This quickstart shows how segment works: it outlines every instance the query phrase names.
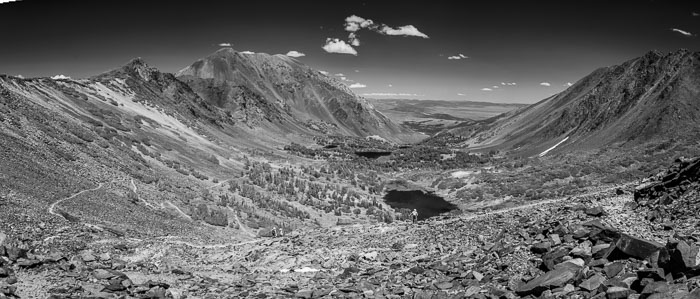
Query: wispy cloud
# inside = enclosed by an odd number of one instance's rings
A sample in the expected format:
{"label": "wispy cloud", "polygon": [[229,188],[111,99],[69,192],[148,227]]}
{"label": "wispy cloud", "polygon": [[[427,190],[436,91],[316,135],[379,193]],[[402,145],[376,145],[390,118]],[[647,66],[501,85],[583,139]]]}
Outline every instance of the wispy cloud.
{"label": "wispy cloud", "polygon": [[490,88],[483,88],[480,90],[485,91],[492,91],[492,89]]}
{"label": "wispy cloud", "polygon": [[505,84],[508,86],[515,86],[518,84],[515,82],[510,82]]}
{"label": "wispy cloud", "polygon": [[55,75],[51,77],[51,79],[55,80],[59,80],[72,79],[68,76],[64,76],[66,75],[58,74],[60,75]]}
{"label": "wispy cloud", "polygon": [[[347,43],[336,38],[334,39],[329,38],[326,40],[326,44],[323,49],[330,53],[337,53],[358,55],[356,51],[353,47],[357,47],[361,45],[359,38],[359,32],[364,29],[384,35],[401,36],[411,36],[425,38],[430,38],[425,34],[412,25],[399,26],[395,28],[381,23],[377,23],[373,20],[364,18],[356,15],[352,15],[345,18],[344,30],[349,32],[347,40]],[[333,44],[333,48],[328,44]]]}
{"label": "wispy cloud", "polygon": [[322,47],[326,52],[331,53],[345,54],[349,54],[357,56],[357,51],[350,45],[346,43],[342,40],[335,38],[327,38],[324,46]]}
{"label": "wispy cloud", "polygon": [[494,89],[498,89],[500,87],[497,85],[495,85],[490,88]]}
{"label": "wispy cloud", "polygon": [[354,83],[348,86],[350,88],[363,88],[367,87],[367,86],[361,83]]}
{"label": "wispy cloud", "polygon": [[342,73],[336,73],[335,76],[346,76]]}
{"label": "wispy cloud", "polygon": [[459,93],[457,93],[457,96],[465,96],[465,94]]}
{"label": "wispy cloud", "polygon": [[328,74],[329,76],[329,72],[321,70],[319,70],[319,74],[320,73],[327,76]]}
{"label": "wispy cloud", "polygon": [[251,51],[242,51],[238,53],[242,54],[246,54],[250,55],[251,54],[255,54],[255,52]]}
{"label": "wispy cloud", "polygon": [[568,82],[563,85],[569,87],[573,85],[571,82]]}
{"label": "wispy cloud", "polygon": [[468,59],[469,57],[464,55],[460,53],[460,54],[453,56],[449,56],[448,59],[451,60],[455,60]]}
{"label": "wispy cloud", "polygon": [[552,85],[548,82],[541,82],[539,85],[548,87]]}
{"label": "wispy cloud", "polygon": [[301,57],[306,56],[305,54],[294,50],[287,52],[286,56],[293,57]]}
{"label": "wispy cloud", "polygon": [[388,93],[379,92],[375,93],[364,93],[360,95],[367,96],[378,96],[382,97],[399,96],[420,96],[419,94],[405,93]]}
{"label": "wispy cloud", "polygon": [[219,43],[218,46],[223,47],[230,47],[233,45],[230,43]]}
{"label": "wispy cloud", "polygon": [[671,31],[679,33],[685,36],[692,36],[694,35],[690,32],[683,30],[675,28],[671,28]]}
{"label": "wispy cloud", "polygon": [[386,25],[381,25],[379,31],[379,32],[388,35],[414,36],[416,37],[429,38],[427,35],[419,31],[415,26],[411,25],[400,26],[396,28],[392,28]]}
{"label": "wispy cloud", "polygon": [[694,12],[693,12],[690,14],[694,17],[696,17],[700,16],[700,13]]}

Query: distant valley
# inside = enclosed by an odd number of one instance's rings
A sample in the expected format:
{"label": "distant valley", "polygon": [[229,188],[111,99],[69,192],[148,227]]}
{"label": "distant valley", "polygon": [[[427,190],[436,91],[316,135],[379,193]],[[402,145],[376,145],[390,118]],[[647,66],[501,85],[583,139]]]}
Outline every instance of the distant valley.
{"label": "distant valley", "polygon": [[424,133],[428,135],[432,135],[446,129],[455,127],[461,124],[468,124],[476,121],[485,119],[520,108],[528,106],[524,104],[507,104],[483,102],[463,101],[449,101],[427,100],[405,99],[369,99],[375,108],[397,123],[402,124],[416,131]]}

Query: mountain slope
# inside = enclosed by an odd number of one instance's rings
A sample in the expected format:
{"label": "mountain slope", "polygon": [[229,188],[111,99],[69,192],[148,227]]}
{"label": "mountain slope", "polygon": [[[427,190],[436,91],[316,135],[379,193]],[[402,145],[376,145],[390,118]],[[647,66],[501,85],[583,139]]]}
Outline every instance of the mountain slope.
{"label": "mountain slope", "polygon": [[700,121],[700,53],[692,53],[685,49],[664,55],[655,51],[616,66],[600,68],[561,93],[524,108],[495,117],[472,126],[464,126],[450,131],[455,134],[467,137],[463,145],[474,148],[490,148],[512,150],[529,155],[540,153],[567,138],[555,151],[568,148],[596,148],[614,144],[632,145],[652,141],[664,140],[676,137],[681,138],[697,134]]}
{"label": "mountain slope", "polygon": [[295,133],[319,135],[324,134],[344,135],[362,137],[377,135],[396,142],[415,141],[419,135],[394,123],[378,111],[363,98],[356,95],[343,84],[316,71],[292,58],[283,55],[253,54],[241,53],[229,48],[224,48],[207,57],[197,61],[177,73],[178,78],[190,85],[192,89],[209,103],[230,112],[236,120],[253,128],[263,127],[280,135]]}

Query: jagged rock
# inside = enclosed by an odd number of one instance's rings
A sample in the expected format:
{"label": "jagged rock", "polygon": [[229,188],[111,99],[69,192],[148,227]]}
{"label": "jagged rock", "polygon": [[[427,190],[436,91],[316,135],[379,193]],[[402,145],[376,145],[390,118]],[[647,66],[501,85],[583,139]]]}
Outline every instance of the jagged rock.
{"label": "jagged rock", "polygon": [[639,238],[625,234],[622,234],[620,238],[615,242],[615,246],[610,249],[607,254],[609,260],[621,259],[629,257],[633,257],[639,259],[645,259],[650,257],[664,246],[656,242]]}
{"label": "jagged rock", "polygon": [[542,254],[548,252],[551,248],[551,243],[549,242],[540,242],[535,244],[529,249],[534,253],[538,254]]}
{"label": "jagged rock", "polygon": [[81,254],[81,258],[83,262],[92,262],[96,260],[96,257],[90,252],[86,251]]}
{"label": "jagged rock", "polygon": [[611,287],[610,287],[606,290],[607,298],[610,299],[617,299],[628,298],[631,292],[631,290],[627,288],[615,286]]}
{"label": "jagged rock", "polygon": [[606,279],[602,276],[598,274],[594,274],[594,275],[582,282],[579,286],[583,289],[588,291],[592,291],[598,289],[602,284],[605,280]]}
{"label": "jagged rock", "polygon": [[16,261],[16,265],[20,267],[26,268],[30,268],[35,267],[42,264],[43,263],[39,260],[35,259],[30,259],[20,258]]}
{"label": "jagged rock", "polygon": [[572,282],[581,268],[572,263],[567,263],[564,265],[535,278],[518,288],[515,293],[521,296],[526,296],[531,294],[537,296],[546,290],[554,288],[562,287],[568,283]]}
{"label": "jagged rock", "polygon": [[25,258],[27,257],[28,249],[18,247],[14,246],[6,246],[5,248],[6,254],[10,261],[16,261],[20,258]]}
{"label": "jagged rock", "polygon": [[607,277],[611,278],[617,276],[622,270],[624,268],[624,264],[623,264],[619,262],[614,262],[608,264],[604,266],[604,271]]}
{"label": "jagged rock", "polygon": [[619,188],[617,188],[615,192],[617,196],[618,195],[624,195],[625,193],[625,191],[623,189]]}
{"label": "jagged rock", "polygon": [[554,266],[564,261],[564,258],[569,255],[568,254],[569,250],[565,248],[558,248],[554,250],[547,253],[542,256],[543,264],[543,265],[546,269],[550,270],[554,269]]}
{"label": "jagged rock", "polygon": [[586,214],[592,216],[598,217],[604,215],[605,213],[604,209],[600,206],[594,206],[596,207],[587,208],[585,211]]}
{"label": "jagged rock", "polygon": [[295,296],[297,298],[304,298],[309,299],[313,298],[313,290],[301,290],[297,292],[296,291]]}

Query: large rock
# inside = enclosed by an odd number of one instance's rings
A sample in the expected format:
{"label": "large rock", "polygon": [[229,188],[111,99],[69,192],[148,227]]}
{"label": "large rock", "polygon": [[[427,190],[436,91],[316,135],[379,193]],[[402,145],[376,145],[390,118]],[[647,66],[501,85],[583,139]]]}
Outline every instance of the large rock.
{"label": "large rock", "polygon": [[576,278],[578,272],[581,268],[577,265],[573,263],[565,263],[555,269],[535,278],[517,289],[516,292],[519,296],[533,295],[538,296],[546,290],[562,287],[571,282]]}
{"label": "large rock", "polygon": [[613,260],[624,259],[630,257],[636,258],[641,260],[649,258],[660,250],[664,246],[654,241],[646,240],[625,234],[621,234],[620,238],[615,242],[615,246],[610,248],[607,254],[607,260]]}
{"label": "large rock", "polygon": [[595,274],[589,278],[581,283],[579,286],[581,288],[588,291],[592,291],[598,289],[602,284],[605,280],[606,279],[602,276],[598,274]]}

